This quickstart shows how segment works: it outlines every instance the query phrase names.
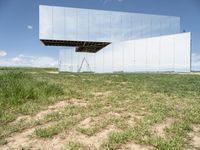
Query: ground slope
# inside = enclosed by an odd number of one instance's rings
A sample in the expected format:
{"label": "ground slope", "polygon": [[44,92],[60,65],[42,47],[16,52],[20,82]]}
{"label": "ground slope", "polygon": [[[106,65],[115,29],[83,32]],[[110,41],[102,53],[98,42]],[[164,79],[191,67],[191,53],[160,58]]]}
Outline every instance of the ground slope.
{"label": "ground slope", "polygon": [[[20,84],[20,88],[27,87],[19,92],[12,92],[8,90],[6,91],[13,93],[9,96],[1,93],[0,104],[1,109],[0,122],[0,149],[74,149],[81,149],[85,150],[94,149],[146,150],[161,149],[200,149],[200,76],[193,74],[91,74],[87,73],[77,74],[68,73],[64,74],[57,74],[55,70],[45,69],[11,69],[7,68],[0,71],[1,83],[6,82],[0,88],[11,88],[6,77],[14,81],[17,76],[8,76],[9,73],[18,75],[21,71],[24,77],[17,80]],[[26,93],[29,84],[21,84],[27,79],[35,83],[30,85],[30,89],[33,93],[30,99],[30,94]],[[13,99],[12,95],[16,97],[19,93],[22,95],[17,98]],[[52,89],[56,90],[58,92],[52,92]],[[38,91],[32,89],[39,89],[39,94]],[[15,88],[9,89],[15,91]],[[5,106],[4,102],[8,102]]]}

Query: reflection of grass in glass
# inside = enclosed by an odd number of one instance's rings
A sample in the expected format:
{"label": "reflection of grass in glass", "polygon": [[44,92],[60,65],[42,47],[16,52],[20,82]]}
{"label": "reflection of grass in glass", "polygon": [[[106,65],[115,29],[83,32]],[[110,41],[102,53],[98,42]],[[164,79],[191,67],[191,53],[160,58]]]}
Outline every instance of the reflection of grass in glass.
{"label": "reflection of grass in glass", "polygon": [[[125,74],[121,73],[109,74],[73,73],[63,73],[59,74],[49,73],[55,71],[50,69],[23,69],[7,69],[2,70],[0,74],[0,103],[1,111],[0,144],[6,144],[6,137],[11,136],[15,132],[19,133],[28,128],[35,128],[33,135],[37,138],[52,138],[57,135],[71,131],[77,132],[89,138],[95,137],[100,133],[114,126],[115,132],[110,133],[100,146],[101,149],[116,149],[127,143],[134,142],[141,145],[148,145],[160,149],[181,149],[188,144],[190,139],[188,135],[191,130],[192,125],[196,124],[200,124],[200,105],[199,101],[200,97],[200,75],[162,74]],[[17,122],[13,124],[7,123],[24,114],[33,115],[61,100],[74,100],[64,108],[50,113],[38,120],[33,120],[21,122]],[[156,133],[152,131],[152,127],[165,122],[169,117],[173,123],[163,131],[165,137],[159,137]],[[66,148],[77,149],[88,145],[80,144],[78,139],[68,144]],[[79,124],[86,119],[86,126]]]}

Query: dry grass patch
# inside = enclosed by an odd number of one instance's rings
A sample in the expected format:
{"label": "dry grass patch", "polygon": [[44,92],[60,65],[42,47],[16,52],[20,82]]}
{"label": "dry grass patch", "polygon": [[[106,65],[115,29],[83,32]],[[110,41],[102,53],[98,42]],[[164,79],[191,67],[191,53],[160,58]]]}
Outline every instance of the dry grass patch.
{"label": "dry grass patch", "polygon": [[107,91],[103,92],[97,92],[93,93],[95,97],[107,97],[111,95],[112,93],[112,91]]}
{"label": "dry grass patch", "polygon": [[127,120],[127,122],[130,127],[134,127],[136,123],[144,117],[144,115],[142,115],[135,113],[127,113],[126,112],[125,117]]}
{"label": "dry grass patch", "polygon": [[48,71],[45,73],[54,74],[59,74],[59,72],[57,71]]}
{"label": "dry grass patch", "polygon": [[145,145],[141,145],[134,142],[129,142],[129,143],[122,145],[120,149],[119,147],[119,150],[153,150],[156,148],[149,146]]}
{"label": "dry grass patch", "polygon": [[3,150],[6,149],[4,150],[9,149],[7,150],[12,149],[21,149],[25,147],[28,147],[30,144],[31,139],[31,135],[34,131],[34,128],[30,129],[28,129],[20,133],[18,133],[13,136],[6,139],[7,143],[7,144],[2,147]]}
{"label": "dry grass patch", "polygon": [[[102,130],[106,128],[110,125],[114,125],[116,120],[120,117],[120,115],[116,113],[116,114],[115,113],[111,112],[108,113],[99,115],[98,117],[89,117],[84,120],[78,124],[76,130],[81,133],[88,136],[93,136],[97,134]],[[116,115],[117,115],[117,117],[115,116]]]}
{"label": "dry grass patch", "polygon": [[18,140],[14,141],[13,142],[2,147],[3,150],[6,149],[4,150],[17,149],[33,149],[50,150],[61,149],[62,147],[65,143],[66,142],[65,139],[64,139],[60,137],[55,137],[51,139],[43,139],[33,138],[29,137],[30,132],[29,134],[27,133],[29,135],[22,135],[18,137],[15,138],[19,138]]}
{"label": "dry grass patch", "polygon": [[152,128],[153,132],[158,136],[162,138],[165,138],[166,136],[166,132],[165,134],[166,131],[165,130],[171,126],[174,122],[174,119],[170,118],[167,118],[167,119],[163,121],[163,122],[159,124],[155,124]]}
{"label": "dry grass patch", "polygon": [[15,125],[20,125],[20,127],[23,121],[23,125],[24,124],[20,130],[20,132],[14,133],[10,133],[6,136],[11,135],[11,137],[9,137],[5,138],[6,145],[2,148],[5,149],[22,149],[28,147],[28,149],[33,145],[37,145],[38,141],[42,141],[42,139],[37,139],[37,138],[33,136],[34,131],[36,132],[38,129],[42,131],[47,131],[44,129],[48,129],[52,127],[50,126],[56,126],[57,122],[56,122],[53,120],[48,120],[46,117],[49,115],[53,115],[59,112],[59,116],[61,112],[65,113],[65,109],[68,106],[72,107],[75,106],[79,107],[86,106],[86,103],[80,100],[73,99],[71,100],[65,101],[61,101],[47,107],[47,109],[45,110],[40,111],[39,113],[34,116],[24,115],[26,116],[20,116],[14,121],[9,124],[10,128],[14,128]]}
{"label": "dry grass patch", "polygon": [[91,149],[99,149],[101,144],[102,144],[104,140],[106,140],[109,134],[109,133],[119,131],[115,126],[111,125],[109,126],[108,126],[100,131],[94,135],[92,136],[88,136],[84,134],[82,134],[79,132],[73,131],[75,132],[70,132],[70,134],[68,134],[66,139],[69,140],[75,140],[81,143],[87,147],[89,147]]}
{"label": "dry grass patch", "polygon": [[15,121],[11,122],[11,124],[16,124],[18,122],[25,121],[29,121],[33,118],[32,117],[28,115],[23,115],[25,116],[21,116],[17,117]]}
{"label": "dry grass patch", "polygon": [[192,127],[193,131],[193,133],[192,131],[189,135],[191,139],[190,144],[192,148],[200,149],[200,125],[193,125],[193,129]]}
{"label": "dry grass patch", "polygon": [[89,117],[79,123],[78,127],[81,128],[89,128],[93,126],[94,124],[95,126],[95,122],[96,123],[101,119],[98,117]]}
{"label": "dry grass patch", "polygon": [[[9,149],[7,150],[14,149],[25,149],[40,148],[37,146],[42,145],[43,145],[42,143],[38,144],[39,139],[35,138],[33,135],[34,132],[36,128],[34,127],[32,128],[27,129],[20,133],[17,133],[13,135],[10,137],[6,138],[7,144],[2,147],[3,150],[5,149],[5,150]],[[39,127],[43,128],[47,127],[53,124],[54,123],[47,123],[49,124],[42,125]]]}
{"label": "dry grass patch", "polygon": [[87,105],[87,103],[82,100],[75,99],[71,99],[71,100],[60,101],[54,104],[47,107],[48,108],[39,112],[34,116],[24,115],[26,116],[21,116],[17,117],[17,119],[11,123],[13,124],[23,120],[25,121],[38,120],[43,118],[49,114],[56,112],[58,112],[64,109],[65,107],[70,106],[79,106],[83,107]]}

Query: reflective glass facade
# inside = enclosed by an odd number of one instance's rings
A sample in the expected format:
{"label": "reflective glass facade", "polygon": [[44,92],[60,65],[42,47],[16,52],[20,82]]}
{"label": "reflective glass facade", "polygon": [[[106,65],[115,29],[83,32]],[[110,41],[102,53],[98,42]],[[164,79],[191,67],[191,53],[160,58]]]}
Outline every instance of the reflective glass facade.
{"label": "reflective glass facade", "polygon": [[[95,72],[100,73],[123,72],[162,72],[166,71],[185,72],[190,72],[191,56],[191,33],[180,33],[180,18],[178,17],[131,13],[96,10],[75,8],[69,8],[49,6],[40,6],[40,40],[46,45],[61,46],[59,54],[59,71],[80,72]],[[84,50],[81,52],[76,50]]]}
{"label": "reflective glass facade", "polygon": [[191,44],[190,46],[191,33],[183,33],[181,34],[170,35],[150,38],[134,40],[125,41],[119,42],[114,42],[96,53],[75,52],[73,48],[64,48],[60,50],[60,56],[59,67],[60,71],[77,72],[94,72],[101,73],[124,72],[190,72],[190,60],[191,62],[190,54]]}
{"label": "reflective glass facade", "polygon": [[95,41],[106,42],[121,41],[137,39],[158,36],[171,34],[175,34],[180,32],[180,18],[178,17],[164,16],[143,14],[133,13],[119,12],[96,10],[86,9],[68,8],[60,7],[44,6],[40,6],[40,39],[62,40],[79,41]]}

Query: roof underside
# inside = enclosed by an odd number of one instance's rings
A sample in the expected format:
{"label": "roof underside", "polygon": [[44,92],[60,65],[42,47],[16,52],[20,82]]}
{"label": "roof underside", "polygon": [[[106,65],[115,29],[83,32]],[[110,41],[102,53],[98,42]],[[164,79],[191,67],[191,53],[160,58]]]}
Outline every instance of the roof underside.
{"label": "roof underside", "polygon": [[65,46],[76,47],[76,52],[86,52],[95,53],[102,49],[103,48],[110,44],[109,42],[99,42],[83,41],[73,41],[57,40],[46,40],[42,39],[41,41],[44,45],[49,46]]}

